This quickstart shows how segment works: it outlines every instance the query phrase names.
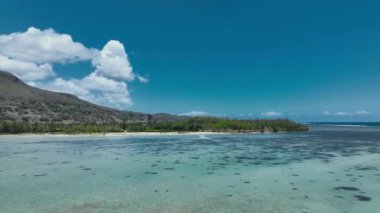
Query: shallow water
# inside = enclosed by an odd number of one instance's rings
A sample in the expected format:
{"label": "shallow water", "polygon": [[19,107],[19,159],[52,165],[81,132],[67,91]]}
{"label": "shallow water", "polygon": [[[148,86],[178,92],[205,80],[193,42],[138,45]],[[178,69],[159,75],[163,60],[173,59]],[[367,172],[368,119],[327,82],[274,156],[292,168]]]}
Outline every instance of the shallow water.
{"label": "shallow water", "polygon": [[348,127],[314,126],[310,132],[303,133],[249,135],[217,135],[199,136],[193,135],[146,137],[32,137],[0,137],[0,212],[292,212],[380,212],[380,127]]}

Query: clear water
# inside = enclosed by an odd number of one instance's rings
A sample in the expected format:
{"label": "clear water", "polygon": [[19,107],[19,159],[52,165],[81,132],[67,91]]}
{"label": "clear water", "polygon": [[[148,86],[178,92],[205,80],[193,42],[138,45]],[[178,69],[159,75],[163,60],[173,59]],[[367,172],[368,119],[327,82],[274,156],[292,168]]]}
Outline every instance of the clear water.
{"label": "clear water", "polygon": [[0,137],[0,212],[172,212],[342,212],[380,212],[380,127],[345,127],[317,126],[307,133],[272,134],[256,135],[220,135],[198,136],[194,135],[147,137],[31,137]]}

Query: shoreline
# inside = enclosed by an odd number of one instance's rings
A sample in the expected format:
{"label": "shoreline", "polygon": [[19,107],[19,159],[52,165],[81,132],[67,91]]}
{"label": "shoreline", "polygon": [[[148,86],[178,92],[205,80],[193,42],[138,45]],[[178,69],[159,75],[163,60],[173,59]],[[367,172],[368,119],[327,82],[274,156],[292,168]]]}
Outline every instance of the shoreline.
{"label": "shoreline", "polygon": [[[0,135],[0,139],[2,137],[125,137],[146,136],[166,136],[187,135],[216,135],[237,134],[241,134],[243,133],[221,132],[108,132],[106,133],[80,133],[76,134],[54,133],[41,133],[33,134],[29,133],[13,134],[8,134]],[[244,133],[247,134],[262,134],[259,132],[253,132],[251,133]]]}

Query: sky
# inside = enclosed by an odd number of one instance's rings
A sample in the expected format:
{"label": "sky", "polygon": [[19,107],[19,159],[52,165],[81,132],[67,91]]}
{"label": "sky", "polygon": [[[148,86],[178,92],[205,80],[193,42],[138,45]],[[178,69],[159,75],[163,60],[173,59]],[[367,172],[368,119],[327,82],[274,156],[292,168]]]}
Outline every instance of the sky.
{"label": "sky", "polygon": [[152,113],[166,112],[174,114],[224,116],[240,118],[289,118],[299,121],[380,121],[380,24],[379,1],[326,0],[312,1],[291,0],[285,1],[262,0],[212,1],[191,0],[135,1],[59,1],[38,0],[32,1],[2,0],[0,10],[0,69],[12,72],[30,85],[54,91],[71,93],[91,102],[120,109]]}

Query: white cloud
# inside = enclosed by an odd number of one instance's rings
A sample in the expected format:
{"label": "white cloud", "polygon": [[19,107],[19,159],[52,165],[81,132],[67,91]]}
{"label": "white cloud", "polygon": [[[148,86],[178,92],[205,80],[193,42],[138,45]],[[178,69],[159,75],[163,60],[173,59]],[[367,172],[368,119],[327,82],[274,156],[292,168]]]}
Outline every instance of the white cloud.
{"label": "white cloud", "polygon": [[127,90],[127,85],[125,82],[107,78],[103,76],[99,76],[99,75],[95,73],[91,73],[90,75],[82,79],[81,80],[80,84],[82,84],[82,87],[89,90],[93,90],[110,92],[115,91]]}
{"label": "white cloud", "polygon": [[332,113],[326,110],[325,110],[321,113],[325,115],[330,115]]}
{"label": "white cloud", "polygon": [[356,114],[361,115],[365,115],[370,114],[372,113],[365,110],[358,110],[360,111],[356,111]]}
{"label": "white cloud", "polygon": [[103,75],[105,77],[118,80],[133,81],[136,75],[134,74],[123,45],[123,44],[118,41],[112,40],[108,42],[94,59],[92,63],[96,68],[95,72],[99,75]]}
{"label": "white cloud", "polygon": [[274,117],[283,115],[283,113],[279,112],[272,111],[268,111],[268,112],[261,113],[262,116],[269,117]]}
{"label": "white cloud", "polygon": [[362,115],[366,115],[371,113],[365,110],[362,110],[354,112],[344,112],[342,111],[332,112],[325,110],[321,113],[324,115],[341,116],[347,116]]}
{"label": "white cloud", "polygon": [[91,73],[91,74],[81,79],[76,79],[66,80],[58,78],[51,82],[47,83],[42,83],[37,86],[52,91],[60,92],[71,91],[75,95],[82,99],[99,104],[105,106],[117,108],[122,109],[133,105],[128,89],[127,84],[122,81],[118,81],[104,77],[105,76],[100,76],[95,73]]}
{"label": "white cloud", "polygon": [[0,70],[9,71],[11,72],[20,78],[25,81],[33,81],[46,79],[46,78],[55,76],[55,74],[51,65],[47,63],[40,64],[36,64],[31,62],[21,61],[14,59],[12,59],[2,55],[0,55]]}
{"label": "white cloud", "polygon": [[149,81],[149,79],[145,77],[138,75],[137,74],[137,78],[140,82],[144,83],[148,83]]}
{"label": "white cloud", "polygon": [[328,115],[339,116],[349,116],[353,114],[351,113],[339,111],[335,112],[332,112],[325,110],[321,113],[324,115]]}
{"label": "white cloud", "polygon": [[[31,85],[59,92],[71,93],[83,99],[102,105],[123,109],[132,105],[132,102],[126,81],[133,81],[136,77],[141,82],[146,83],[150,80],[134,73],[124,46],[121,42],[114,40],[109,40],[101,50],[89,48],[82,44],[74,41],[70,35],[58,33],[52,29],[41,30],[30,26],[25,32],[18,32],[4,35],[0,35],[0,70],[8,71],[14,74]],[[65,80],[59,77],[53,70],[54,64],[59,63],[63,64],[68,63],[74,63],[80,61],[90,61],[95,70],[88,73],[87,76],[81,79],[73,79]]]}
{"label": "white cloud", "polygon": [[188,112],[179,114],[181,116],[185,116],[196,117],[200,117],[209,116],[209,113],[202,111],[192,111]]}
{"label": "white cloud", "polygon": [[332,113],[334,114],[332,115],[341,116],[348,116],[352,115],[352,113],[344,112],[339,111],[339,112]]}
{"label": "white cloud", "polygon": [[89,91],[83,88],[81,84],[80,85],[80,81],[75,79],[67,81],[61,78],[57,78],[53,80],[53,81],[45,83],[36,83],[35,86],[52,91],[59,92],[70,91],[70,93],[79,97],[79,98],[83,98],[87,96],[89,96]]}
{"label": "white cloud", "polygon": [[46,63],[64,63],[68,61],[84,60],[88,60],[92,58],[95,51],[85,47],[85,46],[78,42],[74,42],[71,36],[67,34],[61,34],[57,33],[52,29],[41,30],[30,26],[25,32],[18,32],[5,35],[0,35],[0,54],[7,57],[16,59],[21,61],[37,63],[37,64]]}

